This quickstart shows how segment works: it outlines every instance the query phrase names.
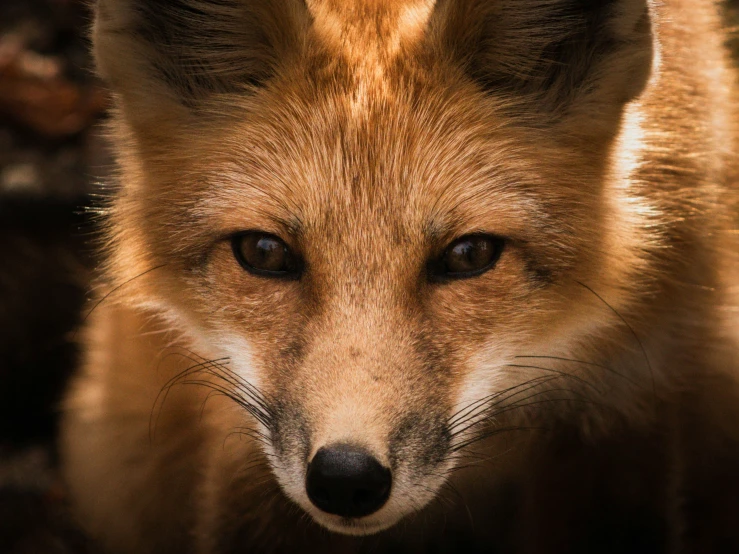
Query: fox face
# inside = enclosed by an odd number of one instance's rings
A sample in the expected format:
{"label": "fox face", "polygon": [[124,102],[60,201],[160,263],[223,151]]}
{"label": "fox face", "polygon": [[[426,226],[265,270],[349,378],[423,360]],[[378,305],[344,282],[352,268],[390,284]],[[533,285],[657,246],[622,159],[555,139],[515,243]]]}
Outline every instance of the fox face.
{"label": "fox face", "polygon": [[[120,147],[120,187],[110,207],[111,279],[123,285],[131,301],[155,307],[179,322],[216,360],[195,370],[207,385],[237,401],[285,494],[328,529],[350,534],[368,534],[388,527],[431,501],[472,444],[533,419],[548,421],[582,411],[593,395],[625,412],[636,408],[627,401],[648,377],[642,364],[609,359],[624,331],[616,314],[629,309],[629,289],[623,286],[640,268],[638,222],[628,217],[620,195],[637,151],[624,151],[624,106],[644,89],[652,64],[652,40],[647,2],[628,0],[586,3],[573,0],[476,2],[303,2],[103,0],[97,5],[95,40],[98,65],[117,96],[112,132]],[[614,365],[634,374],[614,378]]]}

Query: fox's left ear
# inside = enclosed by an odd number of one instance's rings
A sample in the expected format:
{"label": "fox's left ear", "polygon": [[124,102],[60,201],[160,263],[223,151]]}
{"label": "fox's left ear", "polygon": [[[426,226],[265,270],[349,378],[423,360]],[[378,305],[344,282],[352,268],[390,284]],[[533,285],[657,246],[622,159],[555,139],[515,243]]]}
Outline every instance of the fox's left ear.
{"label": "fox's left ear", "polygon": [[526,114],[535,113],[540,123],[575,122],[583,116],[593,124],[600,123],[613,126],[624,105],[642,92],[651,72],[653,47],[649,0],[439,0],[434,18],[434,31],[445,49],[462,63],[468,75],[486,92],[512,100],[510,109]]}

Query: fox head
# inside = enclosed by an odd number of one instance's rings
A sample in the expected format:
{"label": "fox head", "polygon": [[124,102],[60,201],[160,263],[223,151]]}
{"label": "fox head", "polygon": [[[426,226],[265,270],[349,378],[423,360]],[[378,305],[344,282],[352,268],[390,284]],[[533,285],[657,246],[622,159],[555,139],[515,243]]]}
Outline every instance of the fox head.
{"label": "fox head", "polygon": [[616,313],[626,313],[632,301],[629,288],[641,269],[639,221],[625,191],[639,155],[626,133],[639,133],[638,120],[630,109],[651,76],[653,43],[647,0],[284,0],[99,0],[93,39],[98,68],[116,94],[113,133],[119,149],[120,183],[110,207],[110,277],[134,301],[158,307],[186,327],[197,341],[228,360],[208,378],[243,407],[243,419],[255,425],[281,489],[323,526],[347,534],[366,534],[386,528],[432,500],[471,443],[524,418],[586,417],[588,397],[624,412],[637,409],[633,387],[644,383],[644,364],[625,361],[637,348],[619,349],[619,338],[628,335]]}

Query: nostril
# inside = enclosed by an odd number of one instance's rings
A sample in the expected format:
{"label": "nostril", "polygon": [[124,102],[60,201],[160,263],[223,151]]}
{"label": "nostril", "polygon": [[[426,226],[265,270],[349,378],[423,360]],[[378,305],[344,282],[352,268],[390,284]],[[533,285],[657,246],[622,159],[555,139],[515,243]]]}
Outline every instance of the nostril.
{"label": "nostril", "polygon": [[324,512],[345,517],[362,517],[372,514],[381,508],[388,499],[392,483],[391,471],[384,467],[370,454],[359,448],[343,444],[319,449],[308,467],[306,478],[306,491],[312,503]]}

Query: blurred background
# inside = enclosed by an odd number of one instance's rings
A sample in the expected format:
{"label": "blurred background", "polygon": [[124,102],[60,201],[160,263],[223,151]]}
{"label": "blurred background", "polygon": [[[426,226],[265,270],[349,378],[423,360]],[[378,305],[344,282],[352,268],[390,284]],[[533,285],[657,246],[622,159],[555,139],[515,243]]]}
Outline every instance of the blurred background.
{"label": "blurred background", "polygon": [[93,551],[65,514],[63,490],[56,477],[54,440],[58,402],[78,353],[72,337],[84,305],[88,283],[95,261],[90,245],[93,229],[86,207],[90,206],[94,184],[103,180],[111,165],[100,127],[110,97],[94,77],[86,34],[91,19],[87,1],[77,0],[0,0],[0,553],[39,554]]}
{"label": "blurred background", "polygon": [[[59,400],[78,355],[73,333],[80,320],[96,261],[94,250],[95,224],[88,209],[95,204],[96,185],[105,181],[113,165],[104,137],[104,118],[110,99],[103,85],[94,76],[86,38],[91,18],[87,0],[0,0],[0,554],[88,553],[95,550],[75,527],[65,509],[65,494],[56,472],[55,435]],[[724,0],[730,47],[739,58],[739,0]]]}

